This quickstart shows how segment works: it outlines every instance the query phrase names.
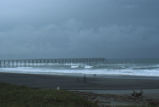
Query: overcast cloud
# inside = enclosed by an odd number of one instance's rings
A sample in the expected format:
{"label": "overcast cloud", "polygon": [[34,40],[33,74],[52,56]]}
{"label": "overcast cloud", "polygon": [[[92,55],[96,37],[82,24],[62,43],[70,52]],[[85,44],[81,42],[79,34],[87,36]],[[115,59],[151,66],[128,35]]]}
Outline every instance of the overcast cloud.
{"label": "overcast cloud", "polygon": [[1,0],[0,3],[0,58],[43,58],[66,57],[95,57],[118,58],[159,58],[159,5],[159,0]]}

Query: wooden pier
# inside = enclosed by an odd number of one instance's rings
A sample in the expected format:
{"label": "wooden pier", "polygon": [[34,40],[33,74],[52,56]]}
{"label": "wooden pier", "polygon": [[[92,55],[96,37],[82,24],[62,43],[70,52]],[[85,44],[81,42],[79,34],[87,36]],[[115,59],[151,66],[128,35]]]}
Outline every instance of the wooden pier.
{"label": "wooden pier", "polygon": [[103,63],[105,62],[105,58],[57,58],[55,59],[18,59],[14,60],[16,59],[12,60],[0,60],[0,68],[11,67],[9,68],[16,67],[33,67],[45,65],[58,64],[66,64],[79,63],[90,64],[88,65],[99,63]]}

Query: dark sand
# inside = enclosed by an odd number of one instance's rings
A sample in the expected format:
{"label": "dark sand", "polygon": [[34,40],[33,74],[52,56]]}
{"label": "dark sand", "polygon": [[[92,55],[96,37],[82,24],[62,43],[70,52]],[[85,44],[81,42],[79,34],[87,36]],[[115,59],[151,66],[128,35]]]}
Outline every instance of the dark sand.
{"label": "dark sand", "polygon": [[55,88],[59,85],[61,89],[76,90],[117,90],[124,90],[131,89],[129,90],[136,89],[159,89],[159,78],[155,77],[139,77],[121,76],[112,76],[102,77],[98,76],[94,77],[89,77],[83,78],[85,77],[66,76],[48,75],[43,75],[27,74],[23,74],[5,73],[0,73],[0,82],[10,83],[19,85],[23,85],[31,87],[40,88]]}
{"label": "dark sand", "polygon": [[[139,105],[146,106],[149,104],[159,106],[159,78],[157,77],[143,77],[123,76],[101,76],[89,77],[91,76],[85,78],[81,76],[66,76],[48,75],[24,74],[4,73],[0,73],[0,82],[2,82],[14,84],[19,85],[23,85],[35,88],[55,88],[59,85],[61,89],[65,89],[70,90],[80,95],[85,97],[89,100],[95,102],[97,102],[98,105],[102,107],[104,106],[125,105]],[[133,89],[135,89],[139,91],[139,89],[143,89],[144,93],[142,97],[136,98],[132,97],[131,94]]]}

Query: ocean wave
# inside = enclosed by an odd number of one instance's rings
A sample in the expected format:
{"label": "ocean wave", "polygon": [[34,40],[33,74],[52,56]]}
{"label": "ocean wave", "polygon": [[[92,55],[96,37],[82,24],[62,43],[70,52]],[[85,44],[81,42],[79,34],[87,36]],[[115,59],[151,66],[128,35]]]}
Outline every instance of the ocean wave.
{"label": "ocean wave", "polygon": [[133,69],[129,68],[125,69],[105,69],[107,68],[101,69],[91,69],[90,70],[91,66],[86,66],[89,68],[81,69],[75,69],[77,68],[69,69],[57,69],[47,68],[29,67],[25,67],[9,68],[0,68],[0,72],[18,73],[33,74],[65,74],[70,75],[74,74],[75,75],[82,74],[93,75],[91,74],[95,75],[93,74],[102,75],[120,75],[137,76],[157,76],[158,78],[159,74],[159,69]]}

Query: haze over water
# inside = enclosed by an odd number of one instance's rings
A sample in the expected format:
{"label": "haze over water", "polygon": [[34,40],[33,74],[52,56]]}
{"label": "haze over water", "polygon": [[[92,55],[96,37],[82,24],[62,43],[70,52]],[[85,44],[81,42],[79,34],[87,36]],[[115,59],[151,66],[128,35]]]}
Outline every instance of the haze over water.
{"label": "haze over water", "polygon": [[[159,57],[159,11],[159,0],[77,0],[27,0],[1,0],[0,3],[0,59],[37,58],[41,58],[45,57],[49,58],[74,57],[90,57],[121,58],[130,58],[134,60],[109,60],[105,63],[101,64],[101,63],[91,65],[87,64],[58,64],[43,64],[36,67],[32,67],[0,68],[0,72],[30,73],[41,74],[45,74],[82,75],[86,74],[89,75],[118,75],[153,76],[159,76],[159,60],[155,58]],[[153,58],[155,59],[147,59],[137,60],[132,58]]]}
{"label": "haze over water", "polygon": [[109,59],[104,63],[89,64],[79,63],[67,63],[63,64],[53,63],[47,63],[37,64],[35,68],[35,65],[33,68],[31,65],[28,67],[24,67],[6,68],[0,68],[0,72],[19,73],[32,74],[36,74],[61,75],[77,75],[75,76],[84,75],[93,75],[106,76],[110,75],[119,76],[123,75],[126,76],[152,76],[159,77],[159,60],[157,59],[131,59],[121,60]]}

